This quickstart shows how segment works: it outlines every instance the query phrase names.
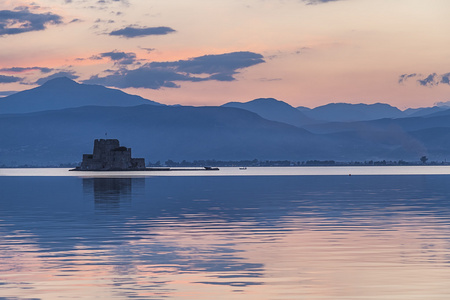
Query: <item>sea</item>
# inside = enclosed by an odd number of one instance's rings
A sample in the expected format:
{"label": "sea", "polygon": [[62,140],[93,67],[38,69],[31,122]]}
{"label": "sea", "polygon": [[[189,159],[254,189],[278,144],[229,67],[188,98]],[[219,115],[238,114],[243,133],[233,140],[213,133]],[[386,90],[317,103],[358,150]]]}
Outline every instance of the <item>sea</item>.
{"label": "sea", "polygon": [[349,300],[353,299],[422,300],[450,300],[450,166],[419,166],[343,167],[275,167],[222,168],[218,171],[195,170],[131,172],[71,172],[67,169],[0,169],[0,300],[56,299],[215,299],[282,300],[286,299]]}

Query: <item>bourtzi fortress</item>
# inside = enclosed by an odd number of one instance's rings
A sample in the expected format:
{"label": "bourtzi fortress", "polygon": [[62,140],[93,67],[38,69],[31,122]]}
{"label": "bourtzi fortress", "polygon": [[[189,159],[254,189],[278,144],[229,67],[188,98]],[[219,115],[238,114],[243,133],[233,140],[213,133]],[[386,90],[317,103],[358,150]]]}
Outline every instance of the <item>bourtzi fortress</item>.
{"label": "bourtzi fortress", "polygon": [[118,139],[96,139],[94,142],[93,154],[83,154],[83,159],[80,167],[77,167],[76,170],[85,171],[92,171],[135,170],[145,170],[145,158],[131,158],[131,148],[121,147]]}

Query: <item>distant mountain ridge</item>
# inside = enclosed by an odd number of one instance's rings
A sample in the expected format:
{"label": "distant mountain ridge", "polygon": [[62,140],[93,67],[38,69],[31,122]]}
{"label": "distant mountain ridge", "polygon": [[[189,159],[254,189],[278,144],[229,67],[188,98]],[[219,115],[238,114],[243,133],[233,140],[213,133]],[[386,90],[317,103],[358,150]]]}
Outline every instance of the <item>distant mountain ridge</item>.
{"label": "distant mountain ridge", "polygon": [[222,107],[231,107],[244,109],[255,113],[266,119],[281,122],[299,127],[308,124],[316,122],[307,116],[303,113],[290,105],[282,101],[277,100],[273,98],[259,98],[245,103],[237,102],[230,102],[222,105]]}
{"label": "distant mountain ridge", "polygon": [[[133,148],[133,156],[144,157],[149,161],[212,159],[234,160],[259,158],[268,160],[308,157],[328,157],[321,152],[331,148],[326,140],[303,129],[282,123],[267,120],[254,113],[241,109],[222,107],[181,107],[146,105],[129,107],[111,107],[89,106],[68,109],[22,114],[9,114],[0,115],[0,165],[5,164],[11,165],[17,162],[32,164],[54,164],[81,161],[82,154],[92,152],[92,141],[97,138],[104,138],[107,131],[108,138],[118,138],[121,143]],[[30,124],[34,125],[30,131]]]}
{"label": "distant mountain ridge", "polygon": [[[102,86],[79,84],[65,77],[51,80],[39,87],[11,95],[0,100],[0,165],[51,165],[81,161],[82,154],[91,152],[93,139],[105,137],[106,131],[109,138],[116,138],[133,149],[133,153],[151,162],[169,160],[202,160],[206,159],[229,160],[257,159],[262,160],[292,160],[296,161],[321,160],[353,161],[358,160],[418,160],[423,154],[433,159],[450,160],[450,110],[443,107],[414,109],[405,112],[389,105],[379,103],[370,105],[338,103],[326,105],[313,109],[302,107],[297,109],[284,102],[271,98],[260,98],[245,103],[231,102],[222,106],[200,107],[164,105]],[[425,114],[420,117],[410,117],[416,114]]]}
{"label": "distant mountain ridge", "polygon": [[23,113],[70,108],[79,107],[88,105],[107,106],[134,106],[143,104],[162,105],[162,104],[149,100],[143,98],[139,96],[131,95],[119,90],[107,88],[103,86],[95,85],[80,84],[66,77],[60,77],[48,81],[42,85],[38,87],[13,94],[0,99],[0,114],[11,113]]}
{"label": "distant mountain ridge", "polygon": [[404,111],[406,115],[410,117],[414,117],[427,116],[436,113],[448,110],[450,109],[450,107],[446,106],[434,106],[432,107],[428,107],[412,109],[411,108],[407,109]]}
{"label": "distant mountain ridge", "polygon": [[307,116],[320,121],[335,122],[364,121],[386,118],[400,118],[408,116],[404,112],[399,109],[388,104],[380,103],[370,104],[331,103],[317,107],[313,109],[308,109],[304,107],[297,108]]}
{"label": "distant mountain ridge", "polygon": [[424,118],[382,119],[373,121],[336,123],[328,123],[331,130],[325,130],[320,134],[279,122],[269,121],[254,113],[242,109],[223,107],[180,107],[145,105],[129,107],[108,107],[92,106],[23,114],[0,114],[0,164],[11,165],[24,164],[43,165],[79,162],[83,153],[91,153],[93,139],[104,137],[106,131],[109,138],[117,138],[123,143],[133,148],[133,154],[137,157],[145,157],[146,161],[185,160],[201,160],[206,159],[229,160],[255,159],[264,160],[281,160],[285,159],[297,161],[320,160],[352,161],[359,160],[417,160],[423,155],[442,160],[450,158],[450,114]]}
{"label": "distant mountain ridge", "polygon": [[272,98],[260,98],[245,102],[229,102],[221,106],[226,107],[232,107],[244,109],[258,114],[266,119],[281,122],[299,127],[307,127],[322,123],[335,122],[348,122],[369,121],[388,118],[390,119],[426,116],[439,112],[447,111],[450,107],[440,106],[428,107],[413,109],[401,110],[396,107],[383,103],[365,104],[335,103],[331,103],[311,109],[307,107],[301,106],[295,108],[285,102]]}
{"label": "distant mountain ridge", "polygon": [[[449,106],[438,106],[409,109],[402,111],[388,104],[381,103],[369,104],[331,103],[311,109],[303,106],[295,108],[285,102],[272,98],[259,98],[246,102],[231,102],[221,105],[225,107],[233,107],[247,110],[258,114],[266,119],[281,122],[299,127],[316,123],[331,122],[346,122],[374,120],[384,118],[398,118],[424,116],[447,110]],[[23,113],[71,108],[89,105],[100,106],[134,106],[143,104],[164,105],[160,103],[146,99],[136,95],[130,95],[120,90],[108,88],[98,85],[80,84],[66,77],[60,77],[48,81],[41,86],[0,98],[0,114],[9,113]]]}

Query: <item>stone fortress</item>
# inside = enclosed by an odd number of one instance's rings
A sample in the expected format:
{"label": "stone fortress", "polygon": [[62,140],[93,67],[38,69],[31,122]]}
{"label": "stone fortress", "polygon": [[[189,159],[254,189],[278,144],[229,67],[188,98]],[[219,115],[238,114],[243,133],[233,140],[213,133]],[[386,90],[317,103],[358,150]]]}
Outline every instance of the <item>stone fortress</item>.
{"label": "stone fortress", "polygon": [[144,158],[131,158],[131,148],[121,147],[118,139],[96,139],[94,142],[93,154],[83,154],[83,159],[80,167],[78,167],[74,170],[87,171],[112,171],[116,170],[120,171],[127,170],[146,170]]}

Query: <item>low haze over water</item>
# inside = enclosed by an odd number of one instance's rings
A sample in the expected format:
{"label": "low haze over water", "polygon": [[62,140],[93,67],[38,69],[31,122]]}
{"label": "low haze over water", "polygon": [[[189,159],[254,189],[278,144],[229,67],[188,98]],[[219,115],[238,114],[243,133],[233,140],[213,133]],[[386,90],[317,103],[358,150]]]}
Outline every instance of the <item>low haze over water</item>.
{"label": "low haze over water", "polygon": [[[0,299],[287,299],[403,299],[450,299],[450,255],[450,175],[449,168],[429,167],[392,168],[384,167],[384,176],[379,168],[313,168],[320,176],[302,173],[296,168],[221,169],[218,173],[194,171],[195,175],[176,173],[169,176],[137,175],[133,172],[109,176],[99,173],[95,176],[58,169],[0,169],[0,180]],[[266,172],[264,176],[256,176],[258,172]]]}

